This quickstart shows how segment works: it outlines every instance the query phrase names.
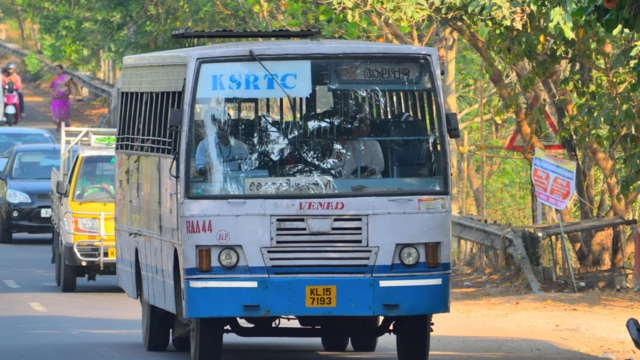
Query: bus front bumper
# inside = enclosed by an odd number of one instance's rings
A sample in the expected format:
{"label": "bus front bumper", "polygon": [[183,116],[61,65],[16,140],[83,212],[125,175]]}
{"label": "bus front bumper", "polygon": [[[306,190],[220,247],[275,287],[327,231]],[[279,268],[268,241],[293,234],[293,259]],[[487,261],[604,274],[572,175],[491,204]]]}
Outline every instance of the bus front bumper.
{"label": "bus front bumper", "polygon": [[[404,316],[433,314],[449,312],[450,274],[426,276],[386,277],[340,278],[307,278],[285,277],[245,278],[208,278],[186,279],[185,284],[185,308],[187,318],[230,317],[299,316]],[[321,302],[330,305],[318,306]]]}

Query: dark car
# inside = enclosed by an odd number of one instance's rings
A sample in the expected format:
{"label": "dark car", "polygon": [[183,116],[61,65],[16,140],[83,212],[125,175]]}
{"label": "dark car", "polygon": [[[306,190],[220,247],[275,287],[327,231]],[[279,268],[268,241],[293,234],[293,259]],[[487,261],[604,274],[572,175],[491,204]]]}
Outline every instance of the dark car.
{"label": "dark car", "polygon": [[60,163],[60,145],[54,144],[15,145],[9,155],[6,165],[0,175],[0,243],[11,243],[13,233],[21,232],[35,234],[52,233],[51,216],[51,173],[53,168],[58,168]]}
{"label": "dark car", "polygon": [[47,143],[55,144],[56,142],[54,138],[50,132],[43,129],[20,127],[0,127],[0,154],[8,153],[14,145]]}

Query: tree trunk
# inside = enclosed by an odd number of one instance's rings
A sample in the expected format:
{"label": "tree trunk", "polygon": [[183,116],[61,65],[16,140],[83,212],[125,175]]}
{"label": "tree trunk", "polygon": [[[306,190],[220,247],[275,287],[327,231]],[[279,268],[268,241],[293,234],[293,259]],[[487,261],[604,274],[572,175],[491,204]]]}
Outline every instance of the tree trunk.
{"label": "tree trunk", "polygon": [[18,9],[17,14],[17,18],[19,25],[21,37],[21,42],[22,48],[25,48],[26,39],[25,28],[24,20],[20,9]]}
{"label": "tree trunk", "polygon": [[615,168],[613,160],[604,152],[594,140],[590,140],[587,144],[586,149],[597,165],[603,173],[605,177],[605,182],[610,198],[612,207],[614,214],[623,218],[626,218],[628,210],[631,208],[631,205],[637,197],[637,193],[633,192],[628,196],[629,203],[624,196],[619,196],[620,191],[616,174],[614,172]]}
{"label": "tree trunk", "polygon": [[610,269],[612,264],[612,240],[613,232],[610,228],[596,233],[592,240],[589,254],[587,258],[581,263],[581,267],[587,271],[606,270]]}
{"label": "tree trunk", "polygon": [[39,30],[40,26],[37,24],[33,24],[32,27],[33,38],[37,52],[41,52],[41,44],[39,34]]}
{"label": "tree trunk", "polygon": [[[441,69],[444,70],[443,85],[444,108],[446,112],[457,113],[458,109],[457,104],[457,97],[455,77],[456,77],[455,67],[456,63],[457,41],[458,35],[450,28],[443,23],[438,28],[436,37]],[[449,141],[451,170],[452,182],[458,178],[459,147],[463,145],[461,139],[450,139]],[[460,213],[460,208],[458,192],[458,185],[451,183],[452,205],[452,212],[455,214]]]}
{"label": "tree trunk", "polygon": [[[496,89],[499,96],[505,106],[514,108],[513,109],[516,120],[516,129],[524,139],[530,142],[533,147],[544,148],[542,144],[532,131],[527,121],[527,117],[523,108],[515,100],[515,90],[507,85],[503,72],[497,65],[495,60],[488,49],[485,48],[485,43],[478,33],[472,31],[460,21],[464,20],[459,19],[451,19],[447,20],[450,27],[454,30],[472,46],[480,56],[490,70],[490,80]],[[522,153],[526,159],[532,161],[532,155],[528,152]]]}
{"label": "tree trunk", "polygon": [[480,185],[480,181],[479,181],[477,172],[471,159],[468,160],[467,167],[467,171],[469,183],[471,190],[473,194],[476,211],[477,214],[481,214],[482,210],[482,190]]}

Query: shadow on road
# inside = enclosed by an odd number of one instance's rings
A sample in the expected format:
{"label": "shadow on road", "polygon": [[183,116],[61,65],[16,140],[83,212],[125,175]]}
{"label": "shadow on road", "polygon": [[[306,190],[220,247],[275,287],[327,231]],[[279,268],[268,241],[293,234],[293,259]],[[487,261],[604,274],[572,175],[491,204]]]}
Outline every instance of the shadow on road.
{"label": "shadow on road", "polygon": [[[89,283],[84,279],[78,279],[78,283],[76,291],[72,293],[65,293],[65,296],[73,297],[74,296],[90,294],[111,294],[124,293],[123,289],[112,283],[116,280],[107,284],[93,283]],[[62,293],[59,287],[53,285],[56,285],[51,282],[50,286],[43,286],[38,291],[25,289],[21,291],[15,291],[18,293]],[[51,281],[53,282],[53,277]]]}
{"label": "shadow on road", "polygon": [[[511,360],[522,359],[554,359],[577,360],[591,360],[598,359],[598,357],[561,348],[544,341],[525,339],[514,339],[483,337],[479,338],[467,337],[437,336],[435,334],[432,338],[430,360],[462,360],[491,359]],[[300,359],[313,360],[329,359],[334,360],[345,359],[372,359],[389,360],[397,358],[395,348],[390,346],[379,346],[375,353],[358,353],[351,351],[351,346],[346,353],[329,353],[321,351],[320,340],[317,340],[317,346],[310,346],[306,349],[298,349],[293,343],[294,339],[286,339],[279,343],[233,343],[225,346],[225,360],[247,360],[251,359],[270,360],[296,360]],[[387,344],[395,344],[395,338],[387,335]],[[255,342],[263,339],[249,339],[248,341]]]}
{"label": "shadow on road", "polygon": [[22,233],[13,233],[13,239],[12,243],[6,245],[51,245],[52,239],[52,234],[37,234],[37,235]]}
{"label": "shadow on road", "polygon": [[[37,316],[16,316],[0,317],[0,347],[3,359],[85,360],[89,356],[92,360],[105,359],[189,359],[188,353],[176,353],[170,344],[166,353],[150,353],[143,350],[139,320],[107,319],[42,315]],[[456,337],[435,335],[432,339],[432,360],[493,359],[554,359],[581,360],[598,359],[596,357],[560,348],[548,342],[535,340],[480,337]],[[372,353],[357,353],[350,351],[343,353],[332,353],[322,352],[320,341],[315,339],[241,339],[235,336],[225,336],[225,360],[307,360],[374,359],[389,360],[396,359],[393,337],[385,336],[380,342],[379,351]]]}

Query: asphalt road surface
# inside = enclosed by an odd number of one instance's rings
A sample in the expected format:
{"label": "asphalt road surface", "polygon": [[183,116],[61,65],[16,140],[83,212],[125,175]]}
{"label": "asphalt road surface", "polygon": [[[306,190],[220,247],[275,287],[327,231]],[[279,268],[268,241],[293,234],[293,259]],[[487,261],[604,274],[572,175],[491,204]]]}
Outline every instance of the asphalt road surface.
{"label": "asphalt road surface", "polygon": [[[79,280],[77,293],[64,294],[55,286],[53,268],[50,262],[50,236],[25,236],[17,235],[12,245],[0,245],[0,360],[82,360],[123,359],[137,360],[156,359],[190,359],[188,354],[175,352],[171,346],[166,353],[147,353],[141,344],[140,319],[140,308],[138,302],[127,297],[117,286],[115,277],[98,277],[97,282]],[[487,334],[477,337],[461,337],[438,333],[438,325],[447,322],[444,332],[451,333],[451,324],[464,328],[466,320],[454,314],[436,316],[431,359],[453,360],[464,359],[595,359],[594,357],[562,349],[543,341],[497,338]],[[318,339],[245,339],[230,335],[225,335],[225,360],[282,360],[395,359],[395,338],[389,335],[382,337],[376,353],[355,353],[350,350],[341,354],[323,352]]]}
{"label": "asphalt road surface", "polygon": [[[38,236],[16,235],[13,245],[0,245],[0,360],[87,360],[118,359],[142,360],[151,359],[189,359],[189,354],[175,352],[171,346],[166,353],[149,353],[144,350],[141,338],[140,307],[137,301],[128,298],[117,286],[115,277],[98,277],[97,281],[89,283],[86,279],[79,280],[77,293],[63,294],[55,284],[53,266],[50,262],[51,252],[49,235]],[[489,333],[471,337],[455,336],[473,320],[454,313],[436,316],[431,359],[451,360],[466,359],[596,359],[591,356],[563,349],[544,341],[510,338],[495,338]],[[395,359],[395,337],[388,335],[381,338],[377,353],[353,353],[350,348],[346,353],[328,353],[322,351],[319,339],[245,339],[230,335],[225,335],[225,360],[284,360]],[[28,108],[29,118],[20,125],[52,128],[47,115]]]}
{"label": "asphalt road surface", "polygon": [[[26,117],[16,126],[23,127],[32,127],[49,130],[58,143],[60,139],[60,135],[52,121],[49,113],[45,112],[49,103],[48,99],[42,97],[34,94],[30,89],[31,88],[37,86],[33,84],[28,84],[28,86],[24,92],[25,99]],[[37,94],[42,95],[40,90]]]}

